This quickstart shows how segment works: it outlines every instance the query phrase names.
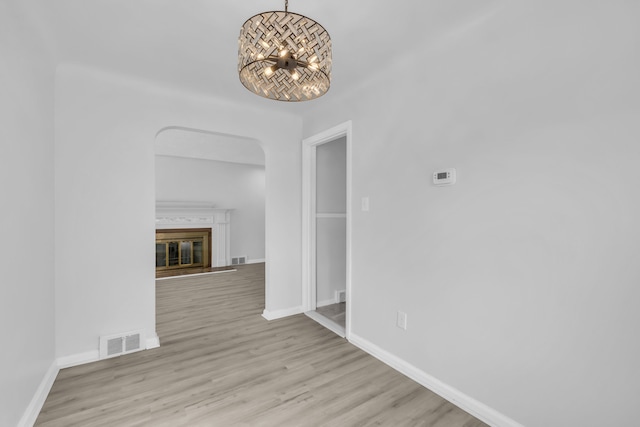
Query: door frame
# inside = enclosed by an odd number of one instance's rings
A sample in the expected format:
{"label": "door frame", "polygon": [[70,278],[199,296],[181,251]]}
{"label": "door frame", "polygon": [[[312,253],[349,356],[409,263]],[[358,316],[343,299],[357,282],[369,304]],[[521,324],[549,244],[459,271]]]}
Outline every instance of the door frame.
{"label": "door frame", "polygon": [[351,279],[351,264],[352,230],[351,226],[352,186],[352,121],[347,121],[303,140],[302,149],[302,184],[303,188],[302,197],[303,206],[302,231],[302,257],[303,261],[302,270],[302,307],[304,312],[310,312],[316,310],[316,156],[316,150],[318,146],[346,136],[346,309],[345,330],[346,338],[349,339],[351,330],[351,310],[352,302]]}

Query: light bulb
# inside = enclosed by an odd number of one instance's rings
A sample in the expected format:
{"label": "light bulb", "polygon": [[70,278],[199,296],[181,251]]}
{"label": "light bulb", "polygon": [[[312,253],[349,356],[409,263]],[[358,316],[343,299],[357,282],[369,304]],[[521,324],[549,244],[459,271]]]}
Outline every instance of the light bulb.
{"label": "light bulb", "polygon": [[291,72],[290,72],[293,79],[297,81],[299,79],[300,75],[297,71],[298,70],[291,70]]}
{"label": "light bulb", "polygon": [[318,58],[315,54],[309,58],[308,62],[313,63],[317,62]]}
{"label": "light bulb", "polygon": [[267,78],[271,77],[274,73],[275,71],[274,67],[276,66],[272,66],[264,69],[264,73]]}

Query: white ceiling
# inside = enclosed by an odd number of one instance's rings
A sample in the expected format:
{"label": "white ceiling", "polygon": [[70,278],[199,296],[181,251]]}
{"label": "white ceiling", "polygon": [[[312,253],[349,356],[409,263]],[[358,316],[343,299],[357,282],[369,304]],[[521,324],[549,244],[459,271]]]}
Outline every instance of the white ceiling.
{"label": "white ceiling", "polygon": [[[218,96],[292,112],[304,107],[299,103],[276,102],[253,95],[242,86],[237,75],[237,43],[240,27],[250,16],[268,10],[285,9],[283,0],[42,0],[34,9],[44,23],[57,61],[84,64],[155,81],[178,88],[207,95]],[[509,0],[449,0],[401,1],[353,0],[290,0],[289,10],[306,15],[320,22],[331,33],[333,44],[333,59],[332,86],[328,94],[324,96],[327,100],[357,84],[370,72],[383,72],[385,66],[410,51],[422,55],[441,38],[457,32],[505,4]],[[419,76],[420,70],[408,70],[408,76]]]}
{"label": "white ceiling", "polygon": [[[318,103],[340,102],[338,95],[366,82],[370,74],[385,72],[385,68],[409,55],[427,55],[453,38],[467,36],[475,25],[507,4],[510,0],[424,0],[385,2],[377,0],[290,0],[288,10],[313,18],[324,26],[332,37],[333,61],[331,90],[319,100],[300,103],[277,102],[259,97],[246,90],[240,82],[237,73],[237,43],[240,27],[248,18],[260,12],[284,9],[284,0],[33,0],[27,3],[42,27],[56,63],[81,64],[144,79],[180,90],[229,99],[241,103],[298,114]],[[242,141],[233,136],[191,132],[176,129],[159,134],[156,145],[157,154],[256,164],[264,164],[264,153],[255,141]],[[408,70],[400,78],[420,79],[420,70]]]}

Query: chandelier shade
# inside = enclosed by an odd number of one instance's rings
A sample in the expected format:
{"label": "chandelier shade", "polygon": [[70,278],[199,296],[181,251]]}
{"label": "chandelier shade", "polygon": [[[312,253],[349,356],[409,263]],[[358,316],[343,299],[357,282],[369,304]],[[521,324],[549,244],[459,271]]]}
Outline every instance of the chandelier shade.
{"label": "chandelier shade", "polygon": [[248,19],[241,28],[238,44],[238,69],[240,81],[250,91],[269,99],[292,102],[312,100],[321,96],[327,92],[330,86],[332,60],[331,41],[329,34],[320,24],[305,16],[290,12],[285,2],[285,11],[273,11],[260,13]]}

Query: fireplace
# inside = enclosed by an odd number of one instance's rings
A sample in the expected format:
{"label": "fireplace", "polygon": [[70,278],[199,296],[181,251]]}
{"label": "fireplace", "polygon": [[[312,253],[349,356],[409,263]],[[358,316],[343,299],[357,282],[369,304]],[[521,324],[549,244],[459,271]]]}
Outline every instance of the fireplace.
{"label": "fireplace", "polygon": [[231,265],[230,252],[230,221],[231,209],[225,209],[217,208],[208,203],[196,202],[181,202],[157,201],[156,206],[156,277],[165,277],[185,269],[192,269],[195,274],[198,268],[202,270],[225,267]]}
{"label": "fireplace", "polygon": [[194,228],[190,229],[168,229],[156,230],[156,274],[161,277],[163,272],[174,274],[176,270],[181,270],[199,272],[211,266],[211,229],[199,228]]}

